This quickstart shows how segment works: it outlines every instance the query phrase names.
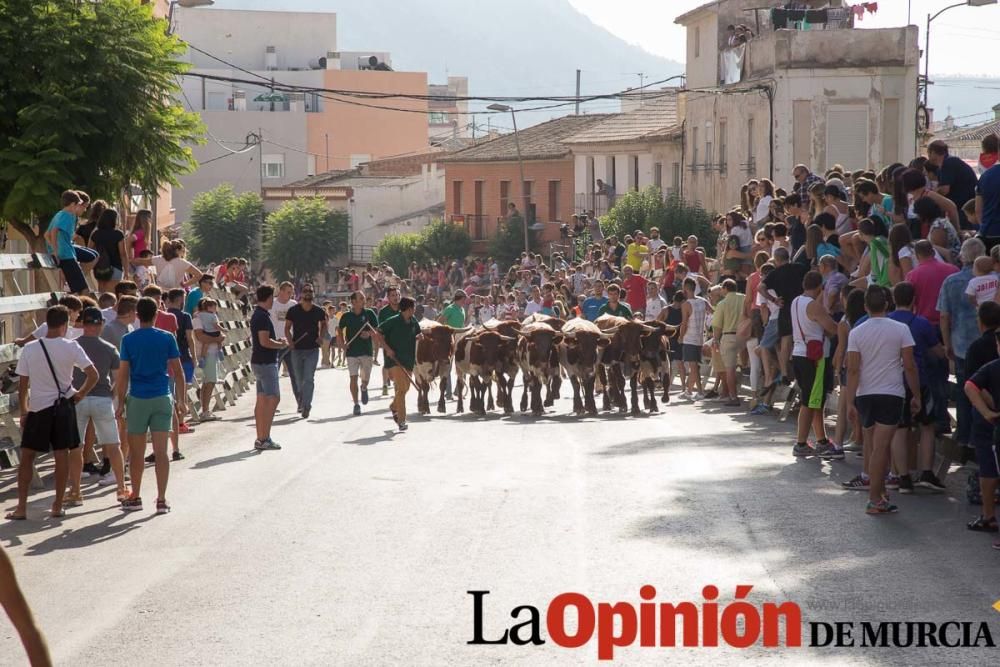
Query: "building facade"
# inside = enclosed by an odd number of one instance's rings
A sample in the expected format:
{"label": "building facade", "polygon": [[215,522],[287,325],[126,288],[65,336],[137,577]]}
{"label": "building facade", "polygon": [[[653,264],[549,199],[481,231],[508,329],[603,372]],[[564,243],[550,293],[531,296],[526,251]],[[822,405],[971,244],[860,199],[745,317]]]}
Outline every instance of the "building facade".
{"label": "building facade", "polygon": [[446,84],[430,84],[429,95],[440,98],[429,100],[429,140],[432,145],[438,145],[450,139],[472,137],[471,117],[468,112],[468,101],[460,99],[469,95],[468,77],[449,76]]}
{"label": "building facade", "polygon": [[[854,29],[845,9],[825,9],[811,17],[829,22],[804,26],[772,13],[766,6],[779,9],[787,3],[755,0],[724,0],[708,3],[675,19],[687,29],[687,90],[685,95],[683,188],[685,199],[701,202],[708,210],[723,211],[738,203],[740,188],[748,179],[766,177],[787,188],[792,182],[792,167],[802,162],[818,173],[837,163],[848,169],[875,168],[899,161],[906,163],[915,155],[916,83],[919,57],[916,26],[881,29]],[[726,26],[742,23],[753,26],[757,33],[734,54],[727,38]],[[773,21],[776,15],[782,20],[778,28]]]}
{"label": "building facade", "polygon": [[[279,12],[175,8],[176,32],[192,46],[187,53],[193,69],[184,77],[182,101],[187,108],[200,114],[208,130],[207,144],[193,148],[200,170],[181,179],[182,188],[174,194],[178,220],[186,220],[193,197],[222,183],[232,183],[239,192],[291,183],[326,171],[351,169],[371,160],[402,154],[424,152],[428,146],[428,104],[426,99],[401,98],[364,100],[335,94],[327,91],[361,91],[427,96],[427,73],[392,71],[389,55],[383,52],[338,52],[336,38],[337,14],[321,12]],[[314,90],[310,92],[275,91],[271,88],[270,81]]]}
{"label": "building facade", "polygon": [[[505,217],[510,203],[514,203],[518,210],[537,231],[537,237],[543,246],[532,250],[548,253],[549,244],[560,239],[560,225],[570,219],[575,210],[575,166],[571,149],[562,141],[610,117],[606,115],[565,116],[519,131],[517,139],[513,133],[452,154],[443,160],[446,183],[446,215],[448,220],[466,227],[473,239],[473,252],[485,253],[501,222]],[[517,148],[519,140],[524,172],[523,188],[518,186],[521,179]]]}
{"label": "building facade", "polygon": [[982,142],[985,137],[991,134],[1000,135],[1000,103],[991,107],[995,117],[988,122],[970,126],[956,127],[950,117],[945,119],[945,126],[931,138],[945,141],[948,145],[950,155],[954,155],[978,167],[979,160],[982,150]]}

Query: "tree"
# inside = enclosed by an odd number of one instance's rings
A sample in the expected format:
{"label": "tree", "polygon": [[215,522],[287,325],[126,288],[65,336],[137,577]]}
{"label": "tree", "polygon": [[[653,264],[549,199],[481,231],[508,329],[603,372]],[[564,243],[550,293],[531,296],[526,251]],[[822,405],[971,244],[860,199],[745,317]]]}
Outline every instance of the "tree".
{"label": "tree", "polygon": [[297,198],[287,202],[276,211],[268,216],[264,230],[264,262],[277,280],[291,279],[295,281],[307,280],[324,269],[336,257],[344,254],[348,248],[348,216],[344,211],[330,211],[321,197],[311,198]]}
{"label": "tree", "polygon": [[201,193],[194,199],[190,218],[184,225],[184,235],[192,255],[200,263],[218,262],[231,257],[245,257],[255,255],[256,241],[262,223],[264,211],[262,198],[255,192],[248,192],[237,195],[230,184],[224,184],[214,189]]}
{"label": "tree", "polygon": [[397,234],[386,236],[379,242],[374,251],[373,256],[374,261],[381,263],[382,262],[388,263],[399,276],[407,276],[408,267],[411,262],[425,263],[430,259],[425,253],[421,243],[421,235],[417,233],[409,233],[407,234]]}
{"label": "tree", "polygon": [[[524,222],[521,214],[517,214],[500,223],[497,230],[497,235],[490,241],[489,251],[500,267],[505,268],[517,263],[524,249]],[[534,231],[529,229],[529,247],[538,251],[537,235]]]}
{"label": "tree", "polygon": [[[52,214],[59,209],[59,193],[68,188],[83,189],[93,196],[117,201],[127,187],[135,185],[152,194],[163,184],[177,184],[176,177],[196,168],[189,144],[201,140],[201,124],[196,114],[187,113],[175,101],[179,75],[188,67],[178,59],[185,49],[178,38],[166,35],[166,22],[153,18],[151,6],[128,0],[81,2],[77,0],[7,0],[0,4],[0,149],[0,213],[36,248]],[[37,219],[38,233],[28,224]]]}
{"label": "tree", "polygon": [[429,259],[454,258],[460,259],[466,257],[471,249],[471,237],[464,227],[438,219],[434,221],[420,232],[420,243],[424,252]]}
{"label": "tree", "polygon": [[712,226],[712,215],[697,203],[690,204],[674,193],[664,199],[659,188],[652,186],[642,191],[631,191],[617,199],[614,206],[600,221],[603,233],[607,236],[616,235],[621,239],[639,229],[646,233],[653,227],[658,227],[662,238],[669,243],[674,236],[680,236],[685,239],[692,234],[697,236],[701,245],[714,251],[717,234]]}

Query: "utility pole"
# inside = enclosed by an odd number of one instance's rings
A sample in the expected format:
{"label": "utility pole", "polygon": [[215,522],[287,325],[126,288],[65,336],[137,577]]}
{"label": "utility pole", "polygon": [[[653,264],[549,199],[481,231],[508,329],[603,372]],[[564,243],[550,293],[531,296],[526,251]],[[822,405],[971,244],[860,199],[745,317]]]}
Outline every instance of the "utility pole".
{"label": "utility pole", "polygon": [[253,249],[257,250],[257,266],[251,266],[251,274],[256,271],[258,275],[262,264],[263,248],[262,249],[263,230],[265,222],[264,201],[264,176],[262,155],[263,147],[263,139],[262,128],[258,128],[257,140],[258,154],[258,166],[260,195],[262,203],[260,224],[254,242]]}
{"label": "utility pole", "polygon": [[581,70],[577,68],[576,73],[576,97],[575,114],[580,116],[580,107],[581,85]]}
{"label": "utility pole", "polygon": [[325,135],[325,146],[326,158],[325,156],[326,164],[325,171],[329,172],[330,168],[330,161],[329,163],[330,158],[329,147],[329,136],[327,132]]}

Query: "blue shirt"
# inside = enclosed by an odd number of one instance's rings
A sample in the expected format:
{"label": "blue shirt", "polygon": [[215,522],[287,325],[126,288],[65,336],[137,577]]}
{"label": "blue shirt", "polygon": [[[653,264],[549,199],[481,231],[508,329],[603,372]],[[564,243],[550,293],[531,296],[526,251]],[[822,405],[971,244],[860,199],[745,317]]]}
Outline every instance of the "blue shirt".
{"label": "blue shirt", "polygon": [[605,297],[594,297],[592,296],[585,299],[581,307],[584,315],[587,320],[593,321],[597,319],[600,310],[609,300]]}
{"label": "blue shirt", "polygon": [[955,357],[964,360],[969,346],[979,335],[976,307],[971,304],[965,294],[965,290],[974,274],[971,266],[965,266],[960,271],[947,277],[942,284],[938,297],[936,308],[942,315],[948,314],[950,321],[951,342]]}
{"label": "blue shirt", "polygon": [[251,364],[264,365],[276,364],[278,360],[278,350],[264,347],[260,343],[259,332],[266,331],[271,339],[276,338],[273,324],[269,312],[258,304],[251,317],[250,322],[252,345]]}
{"label": "blue shirt", "polygon": [[185,300],[184,311],[190,315],[193,315],[199,302],[205,296],[199,287],[196,287],[189,292]]}
{"label": "blue shirt", "polygon": [[918,369],[921,388],[929,386],[929,378],[927,365],[928,351],[938,345],[939,340],[935,328],[926,318],[907,311],[896,310],[888,314],[889,318],[906,325],[909,329],[914,340],[914,358]]}
{"label": "blue shirt", "polygon": [[989,168],[981,175],[975,193],[983,199],[982,212],[980,223],[980,235],[985,236],[1000,236],[1000,163]]}
{"label": "blue shirt", "polygon": [[57,230],[57,248],[53,250],[50,245],[46,244],[49,253],[56,255],[58,259],[75,259],[76,255],[71,242],[76,230],[76,216],[64,210],[61,210],[54,215],[49,225],[49,229]]}
{"label": "blue shirt", "polygon": [[176,338],[173,334],[153,327],[145,327],[124,335],[121,345],[121,360],[129,362],[130,384],[129,394],[136,398],[147,399],[170,395],[169,380],[167,369],[169,360],[179,358],[179,351]]}

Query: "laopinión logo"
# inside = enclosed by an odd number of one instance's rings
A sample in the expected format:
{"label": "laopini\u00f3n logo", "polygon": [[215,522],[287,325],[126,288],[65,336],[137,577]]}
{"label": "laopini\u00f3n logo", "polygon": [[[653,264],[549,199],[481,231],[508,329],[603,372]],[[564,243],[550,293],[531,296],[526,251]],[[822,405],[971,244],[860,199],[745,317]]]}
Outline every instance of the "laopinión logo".
{"label": "laopini\u00f3n logo", "polygon": [[[765,602],[758,607],[747,600],[753,585],[737,585],[732,602],[719,604],[719,588],[713,585],[703,586],[701,602],[656,602],[656,589],[649,584],[638,589],[641,602],[593,602],[583,593],[567,592],[555,596],[545,609],[544,629],[549,641],[563,648],[581,648],[596,637],[597,657],[601,660],[612,660],[616,649],[638,645],[644,648],[704,647],[709,648],[724,646],[743,648],[759,645],[768,648],[797,648],[803,645],[803,621],[799,605],[794,602]],[[902,621],[860,622],[852,621],[808,622],[808,647],[876,647],[880,648],[931,647],[995,647],[988,623],[964,621],[930,622]],[[518,605],[510,611],[510,618],[517,622],[500,631],[492,624],[488,637],[485,625],[487,590],[469,590],[473,605],[473,637],[467,645],[542,645],[547,643],[543,635],[542,611],[532,605]],[[571,612],[577,619],[572,629],[566,619]]]}

